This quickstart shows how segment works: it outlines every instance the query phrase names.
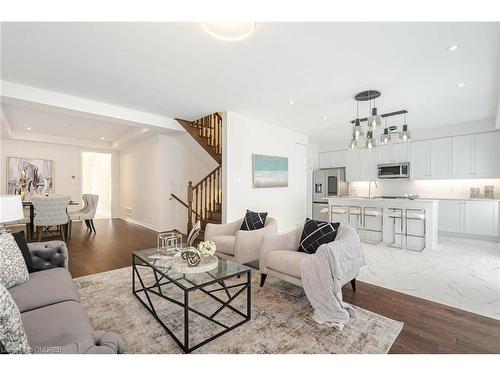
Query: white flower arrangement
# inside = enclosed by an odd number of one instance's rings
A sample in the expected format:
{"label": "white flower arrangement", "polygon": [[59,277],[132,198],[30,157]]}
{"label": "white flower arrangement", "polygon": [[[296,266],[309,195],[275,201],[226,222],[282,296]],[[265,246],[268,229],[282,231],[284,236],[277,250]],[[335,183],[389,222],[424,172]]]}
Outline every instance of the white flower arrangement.
{"label": "white flower arrangement", "polygon": [[198,248],[198,249],[202,255],[212,255],[215,253],[216,249],[216,244],[212,241],[208,241],[203,241],[199,243]]}

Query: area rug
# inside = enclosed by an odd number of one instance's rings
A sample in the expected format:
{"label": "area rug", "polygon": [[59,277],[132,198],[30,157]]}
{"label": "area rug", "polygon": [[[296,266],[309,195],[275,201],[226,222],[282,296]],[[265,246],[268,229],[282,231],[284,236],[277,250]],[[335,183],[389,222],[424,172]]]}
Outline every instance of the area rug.
{"label": "area rug", "polygon": [[[263,289],[257,284],[260,277],[259,271],[252,271],[252,320],[223,335],[194,351],[193,353],[336,353],[340,354],[387,353],[402,329],[402,323],[357,307],[359,315],[358,319],[353,320],[341,331],[319,325],[312,320],[312,309],[302,289],[291,284],[269,276]],[[126,353],[161,353],[178,354],[183,352],[174,341],[132,293],[132,268],[128,267],[111,271],[78,278],[74,280],[80,295],[82,303],[86,308],[94,329],[99,330],[114,331],[124,338]],[[178,338],[182,341],[183,313],[180,307],[157,298],[154,302],[158,315],[164,318]],[[191,335],[190,342],[194,345],[210,335],[216,334],[220,327],[190,312],[189,321]],[[209,312],[216,310],[220,305],[202,292],[196,292],[191,298],[192,305],[198,309]],[[182,296],[175,286],[165,286],[164,292],[179,301]],[[244,312],[246,293],[242,293],[233,303]],[[228,309],[227,317],[222,313],[217,315],[217,319],[235,319]],[[234,283],[241,282],[245,279],[243,275],[241,279],[235,279]],[[153,282],[151,276],[147,282]]]}

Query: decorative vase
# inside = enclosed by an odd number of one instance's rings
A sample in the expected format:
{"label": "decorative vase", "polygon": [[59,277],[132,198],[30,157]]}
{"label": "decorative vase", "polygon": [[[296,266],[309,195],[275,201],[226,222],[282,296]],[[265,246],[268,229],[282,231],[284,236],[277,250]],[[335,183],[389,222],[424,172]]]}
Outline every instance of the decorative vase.
{"label": "decorative vase", "polygon": [[197,266],[201,261],[202,257],[201,258],[201,253],[195,248],[194,247],[190,247],[181,253],[182,259],[186,261],[188,265],[188,266],[193,267]]}

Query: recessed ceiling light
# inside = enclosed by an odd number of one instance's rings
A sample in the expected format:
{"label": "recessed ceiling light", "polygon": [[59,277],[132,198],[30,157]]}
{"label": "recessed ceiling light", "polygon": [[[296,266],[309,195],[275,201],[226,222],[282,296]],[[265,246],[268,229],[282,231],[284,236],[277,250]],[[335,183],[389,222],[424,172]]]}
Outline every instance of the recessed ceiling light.
{"label": "recessed ceiling light", "polygon": [[103,140],[106,138],[102,137],[99,139]]}
{"label": "recessed ceiling light", "polygon": [[323,116],[323,120],[327,120],[328,117],[327,116]]}
{"label": "recessed ceiling light", "polygon": [[447,51],[456,51],[459,47],[459,45],[457,44],[452,44],[454,45],[449,45],[451,46],[447,47]]}
{"label": "recessed ceiling light", "polygon": [[246,22],[223,22],[203,23],[202,26],[205,31],[215,38],[220,39],[226,41],[239,41],[249,36],[254,30],[256,26],[256,21],[248,21]]}
{"label": "recessed ceiling light", "polygon": [[28,127],[25,129],[30,130],[31,130],[31,127]]}
{"label": "recessed ceiling light", "polygon": [[289,100],[288,104],[291,105],[293,105],[295,102],[293,100]]}
{"label": "recessed ceiling light", "polygon": [[457,87],[461,88],[465,86],[465,83],[461,82],[457,84]]}

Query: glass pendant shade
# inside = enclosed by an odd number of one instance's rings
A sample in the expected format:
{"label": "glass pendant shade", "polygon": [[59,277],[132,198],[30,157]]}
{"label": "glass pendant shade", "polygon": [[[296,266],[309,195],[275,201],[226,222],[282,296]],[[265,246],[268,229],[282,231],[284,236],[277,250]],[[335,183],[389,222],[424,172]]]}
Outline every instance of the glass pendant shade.
{"label": "glass pendant shade", "polygon": [[390,137],[388,132],[388,128],[386,128],[385,127],[384,132],[381,137],[381,142],[384,144],[388,144],[390,140]]}
{"label": "glass pendant shade", "polygon": [[354,137],[357,141],[362,134],[362,131],[359,119],[357,119],[355,120],[354,131]]}
{"label": "glass pendant shade", "polygon": [[373,133],[372,131],[368,131],[367,134],[366,147],[368,150],[372,150],[375,147],[376,143],[375,139],[373,137]]}
{"label": "glass pendant shade", "polygon": [[357,140],[353,139],[349,142],[349,149],[354,150],[356,147],[356,141]]}
{"label": "glass pendant shade", "polygon": [[381,116],[377,114],[377,109],[376,107],[372,109],[372,114],[368,119],[368,125],[371,130],[374,130],[380,128],[381,126],[382,119]]}
{"label": "glass pendant shade", "polygon": [[408,130],[408,125],[403,125],[403,130],[401,134],[400,140],[403,142],[408,142],[410,139],[410,132]]}

